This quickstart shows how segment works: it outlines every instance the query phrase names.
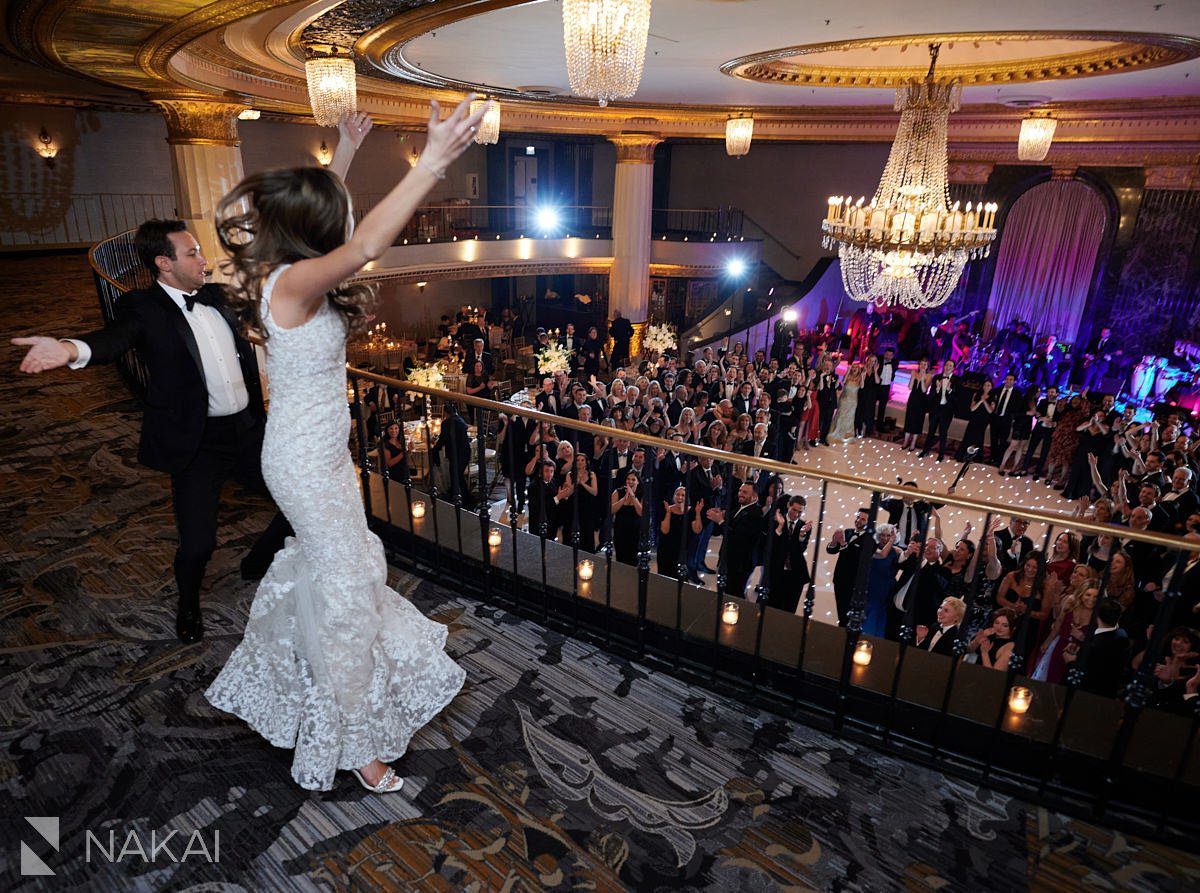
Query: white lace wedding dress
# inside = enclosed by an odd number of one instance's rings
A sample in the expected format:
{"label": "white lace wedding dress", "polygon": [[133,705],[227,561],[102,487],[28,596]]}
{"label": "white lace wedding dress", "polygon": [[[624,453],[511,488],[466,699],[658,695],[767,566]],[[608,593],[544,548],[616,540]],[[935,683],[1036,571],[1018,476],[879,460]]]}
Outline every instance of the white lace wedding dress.
{"label": "white lace wedding dress", "polygon": [[834,442],[845,443],[855,438],[855,419],[858,401],[859,386],[852,383],[846,383],[839,401],[834,425],[828,436],[828,440]]}
{"label": "white lace wedding dress", "polygon": [[285,266],[278,268],[263,286],[262,316],[269,338],[267,344],[270,408],[262,452],[263,474],[272,496],[295,530],[263,579],[253,601],[244,637],[205,695],[213,705],[242,718],[275,746],[295,749],[292,775],[300,786],[318,791],[331,789],[336,770],[362,767],[376,759],[390,761],[404,755],[412,735],[445,707],[460,690],[466,674],[444,651],[448,628],[430,620],[386,584],[387,567],[381,542],[367,527],[355,471],[347,444],[350,425],[346,396],[345,318],[325,301],[310,322],[283,330],[269,316],[270,292]]}

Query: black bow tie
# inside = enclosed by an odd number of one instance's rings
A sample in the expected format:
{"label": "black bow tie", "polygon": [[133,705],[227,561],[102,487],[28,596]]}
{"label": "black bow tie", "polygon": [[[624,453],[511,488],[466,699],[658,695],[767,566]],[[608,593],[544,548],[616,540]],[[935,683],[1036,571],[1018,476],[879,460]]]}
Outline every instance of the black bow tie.
{"label": "black bow tie", "polygon": [[209,305],[211,301],[199,290],[191,294],[184,293],[183,297],[185,304],[185,309],[190,312],[196,304]]}

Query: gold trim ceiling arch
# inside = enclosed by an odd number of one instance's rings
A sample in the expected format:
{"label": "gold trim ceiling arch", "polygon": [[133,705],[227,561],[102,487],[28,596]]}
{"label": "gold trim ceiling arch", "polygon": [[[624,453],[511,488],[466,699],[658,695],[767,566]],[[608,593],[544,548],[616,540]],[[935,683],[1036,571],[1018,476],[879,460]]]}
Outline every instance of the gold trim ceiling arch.
{"label": "gold trim ceiling arch", "polygon": [[[654,0],[645,74],[635,101],[598,106],[567,95],[559,3],[513,0],[314,0],[282,5],[274,0],[18,0],[8,6],[7,28],[13,45],[32,61],[138,92],[145,99],[219,99],[289,116],[308,117],[302,46],[317,39],[357,49],[361,106],[385,124],[420,127],[431,96],[450,101],[475,86],[504,99],[503,131],[595,135],[638,130],[676,139],[723,139],[725,118],[734,113],[754,113],[756,140],[887,142],[894,136],[893,84],[925,70],[924,43],[938,36],[944,43],[942,73],[953,72],[966,82],[963,109],[951,119],[952,144],[1014,148],[1021,111],[1001,104],[1015,93],[1048,95],[1059,123],[1055,152],[1074,143],[1136,145],[1149,162],[1175,163],[1200,153],[1200,19],[1188,15],[1187,3],[1166,3],[1155,15],[1122,0],[1067,0],[1014,11],[992,2],[894,4],[894,0],[810,0]],[[1110,32],[1086,32],[1079,27],[1102,16]],[[779,44],[780,35],[801,39],[778,50],[752,49]],[[533,90],[529,85],[545,85],[553,95]],[[898,34],[932,25],[925,33]]]}
{"label": "gold trim ceiling arch", "polygon": [[941,44],[937,70],[939,79],[957,80],[963,87],[1020,84],[1113,74],[1138,69],[1155,68],[1189,60],[1200,55],[1200,41],[1179,35],[1068,31],[1029,31],[917,34],[849,40],[789,47],[744,55],[721,64],[721,72],[750,81],[802,86],[878,88],[895,88],[924,76],[929,65],[924,50],[931,43]]}

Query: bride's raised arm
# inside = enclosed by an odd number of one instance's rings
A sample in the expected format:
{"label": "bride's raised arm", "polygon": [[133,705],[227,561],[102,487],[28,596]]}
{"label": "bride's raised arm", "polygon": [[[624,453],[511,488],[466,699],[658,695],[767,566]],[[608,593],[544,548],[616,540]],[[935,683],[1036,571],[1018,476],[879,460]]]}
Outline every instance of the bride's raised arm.
{"label": "bride's raised arm", "polygon": [[470,113],[471,94],[443,121],[438,103],[433,101],[427,132],[427,141],[418,163],[365,217],[346,242],[323,256],[298,261],[281,274],[274,288],[272,299],[272,312],[282,323],[289,319],[296,325],[308,319],[327,294],[369,262],[380,257],[392,244],[436,182],[444,177],[447,168],[470,144],[483,112]]}

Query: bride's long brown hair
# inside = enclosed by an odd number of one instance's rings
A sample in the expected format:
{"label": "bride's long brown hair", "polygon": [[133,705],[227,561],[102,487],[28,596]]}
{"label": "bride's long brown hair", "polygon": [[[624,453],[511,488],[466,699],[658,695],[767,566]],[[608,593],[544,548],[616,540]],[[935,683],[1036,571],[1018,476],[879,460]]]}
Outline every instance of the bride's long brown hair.
{"label": "bride's long brown hair", "polygon": [[[269,170],[248,176],[220,201],[216,211],[217,236],[229,259],[223,262],[230,278],[226,298],[239,319],[247,337],[261,343],[269,337],[259,312],[263,283],[277,266],[324,255],[344,244],[348,236],[351,204],[349,195],[340,177],[322,168],[300,167]],[[377,297],[373,284],[342,284],[328,293],[328,299],[346,318],[350,336],[366,332]]]}

